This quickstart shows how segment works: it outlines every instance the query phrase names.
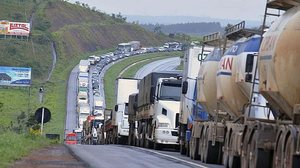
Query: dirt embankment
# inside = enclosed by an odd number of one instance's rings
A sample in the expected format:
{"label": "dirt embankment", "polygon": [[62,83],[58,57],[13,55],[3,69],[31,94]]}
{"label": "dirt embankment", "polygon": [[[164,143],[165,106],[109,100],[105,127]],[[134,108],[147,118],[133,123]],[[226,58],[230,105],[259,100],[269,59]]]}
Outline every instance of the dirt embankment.
{"label": "dirt embankment", "polygon": [[34,151],[28,156],[23,158],[19,161],[15,162],[16,163],[10,167],[12,168],[51,168],[72,168],[70,167],[79,168],[86,168],[87,166],[86,164],[82,162],[77,160],[64,145],[57,145],[49,147],[48,147]]}

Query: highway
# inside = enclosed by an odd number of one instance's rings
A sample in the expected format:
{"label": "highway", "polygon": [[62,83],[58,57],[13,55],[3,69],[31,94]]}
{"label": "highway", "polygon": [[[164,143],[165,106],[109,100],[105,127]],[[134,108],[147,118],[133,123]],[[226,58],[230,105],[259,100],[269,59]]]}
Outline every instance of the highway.
{"label": "highway", "polygon": [[[149,168],[165,167],[180,168],[219,168],[224,167],[219,165],[208,165],[204,164],[199,161],[195,161],[185,156],[183,156],[177,151],[165,149],[160,151],[124,145],[68,145],[69,149],[82,161],[89,165],[89,167],[100,168],[138,168],[142,167]],[[77,83],[78,65],[72,71],[69,78],[67,96],[67,111],[65,129],[65,133],[70,132],[77,127],[78,122],[77,119],[76,105],[77,91]],[[135,77],[142,78],[153,71],[165,71],[174,70],[180,63],[180,59],[178,58],[170,58],[153,62],[144,66],[137,72]],[[99,75],[100,87],[100,93],[105,101],[103,83],[103,78],[106,71],[113,63],[111,63],[104,67]],[[92,103],[92,90],[90,86],[90,103]]]}
{"label": "highway", "polygon": [[142,148],[129,146],[119,145],[74,145],[69,148],[86,163],[92,168],[171,168],[169,167],[176,168],[221,168],[224,166],[218,165],[209,165],[203,164],[199,161],[195,161],[188,158],[184,156],[180,156],[179,152],[171,151],[157,151],[149,149]]}
{"label": "highway", "polygon": [[136,72],[135,78],[140,79],[141,79],[148,74],[152,72],[161,71],[165,71],[176,70],[176,67],[180,65],[180,58],[178,57],[174,57],[176,58],[170,58],[162,60],[155,61],[144,66]]}

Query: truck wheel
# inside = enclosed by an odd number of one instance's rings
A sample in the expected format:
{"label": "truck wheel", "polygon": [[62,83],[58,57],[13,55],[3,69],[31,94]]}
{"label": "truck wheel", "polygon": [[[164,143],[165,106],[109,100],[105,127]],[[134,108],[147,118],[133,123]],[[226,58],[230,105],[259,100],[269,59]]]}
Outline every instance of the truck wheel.
{"label": "truck wheel", "polygon": [[[241,163],[240,158],[241,157],[235,156],[231,153],[228,153],[228,167],[231,168],[237,168],[241,167]],[[233,143],[233,141],[234,135],[231,135],[230,140],[228,144],[228,151],[232,151],[234,141]]]}
{"label": "truck wheel", "polygon": [[154,142],[154,149],[156,150],[160,150],[161,149],[161,145],[158,143]]}
{"label": "truck wheel", "polygon": [[284,144],[283,139],[283,135],[281,134],[279,139],[276,145],[276,148],[274,152],[273,159],[273,167],[275,168],[279,168],[283,167],[283,149],[284,145],[283,147]]}
{"label": "truck wheel", "polygon": [[264,151],[263,149],[259,149],[257,146],[257,133],[255,132],[252,138],[250,143],[250,147],[248,151],[249,163],[249,168],[261,168],[270,167],[272,163],[269,163],[270,160],[271,162],[271,155],[269,151]]}
{"label": "truck wheel", "polygon": [[188,158],[190,155],[190,142],[191,141],[187,142],[186,155]]}
{"label": "truck wheel", "polygon": [[200,158],[200,156],[198,152],[199,148],[199,139],[197,138],[192,138],[190,148],[190,158],[194,160],[199,160]]}
{"label": "truck wheel", "polygon": [[300,165],[293,165],[293,155],[295,147],[294,146],[293,138],[290,134],[289,136],[286,143],[285,148],[285,150],[283,156],[284,160],[283,158],[284,163],[283,161],[283,167],[286,168],[293,168],[298,166]]}
{"label": "truck wheel", "polygon": [[185,155],[186,153],[186,149],[184,144],[180,144],[180,153],[181,155]]}
{"label": "truck wheel", "polygon": [[205,156],[204,158],[204,162],[207,163],[214,164],[218,164],[220,154],[219,156],[219,145],[220,147],[219,143],[216,142],[216,143],[213,147],[212,142],[213,141],[208,141],[207,143]]}

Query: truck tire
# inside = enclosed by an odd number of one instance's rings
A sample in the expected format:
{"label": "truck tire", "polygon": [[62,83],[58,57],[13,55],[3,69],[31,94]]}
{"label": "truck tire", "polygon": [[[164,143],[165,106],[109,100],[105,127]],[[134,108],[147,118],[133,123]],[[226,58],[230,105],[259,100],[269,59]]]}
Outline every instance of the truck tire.
{"label": "truck tire", "polygon": [[186,151],[185,144],[180,144],[180,154],[182,155],[186,155]]}
{"label": "truck tire", "polygon": [[290,134],[289,137],[287,139],[285,146],[285,148],[283,156],[283,167],[286,168],[295,168],[300,166],[298,165],[293,165],[293,158],[294,158],[293,156],[295,148],[296,147],[292,144],[294,144],[293,138]]}
{"label": "truck tire", "polygon": [[[270,161],[271,161],[271,155],[269,151],[266,151],[262,149],[258,148],[257,143],[257,134],[256,131],[251,139],[250,143],[250,147],[248,148],[249,164],[249,168],[260,168],[271,167],[272,163],[267,162]],[[250,154],[251,152],[251,156]]]}
{"label": "truck tire", "polygon": [[204,161],[205,163],[214,164],[218,164],[220,159],[219,158],[220,155],[219,154],[220,149],[218,148],[220,148],[219,145],[220,147],[219,143],[216,142],[216,143],[213,147],[212,142],[213,141],[208,141],[206,153],[205,161]]}
{"label": "truck tire", "polygon": [[154,142],[154,150],[160,150],[161,148],[161,144]]}
{"label": "truck tire", "polygon": [[284,140],[283,135],[284,134],[281,134],[277,143],[276,142],[276,146],[273,157],[273,166],[271,166],[275,168],[279,168],[283,167],[283,143],[284,145],[283,138]]}
{"label": "truck tire", "polygon": [[192,144],[194,145],[191,145],[191,150],[190,148],[191,153],[190,155],[191,159],[196,160],[200,160],[199,149],[199,138],[192,138],[193,143]]}

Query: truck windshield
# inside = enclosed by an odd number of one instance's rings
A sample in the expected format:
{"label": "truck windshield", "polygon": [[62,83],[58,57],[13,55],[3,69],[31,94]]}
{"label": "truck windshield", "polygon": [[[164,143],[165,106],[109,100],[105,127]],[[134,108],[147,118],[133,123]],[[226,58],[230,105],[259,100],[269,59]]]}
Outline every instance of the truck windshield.
{"label": "truck windshield", "polygon": [[67,136],[66,139],[68,141],[76,141],[77,137],[76,139],[76,136]]}
{"label": "truck windshield", "polygon": [[160,91],[160,95],[159,99],[162,100],[173,100],[178,101],[180,100],[181,90],[181,80],[179,84],[179,82],[163,82],[161,85]]}
{"label": "truck windshield", "polygon": [[129,44],[119,44],[117,50],[119,51],[126,52],[130,52],[131,50],[131,45]]}

